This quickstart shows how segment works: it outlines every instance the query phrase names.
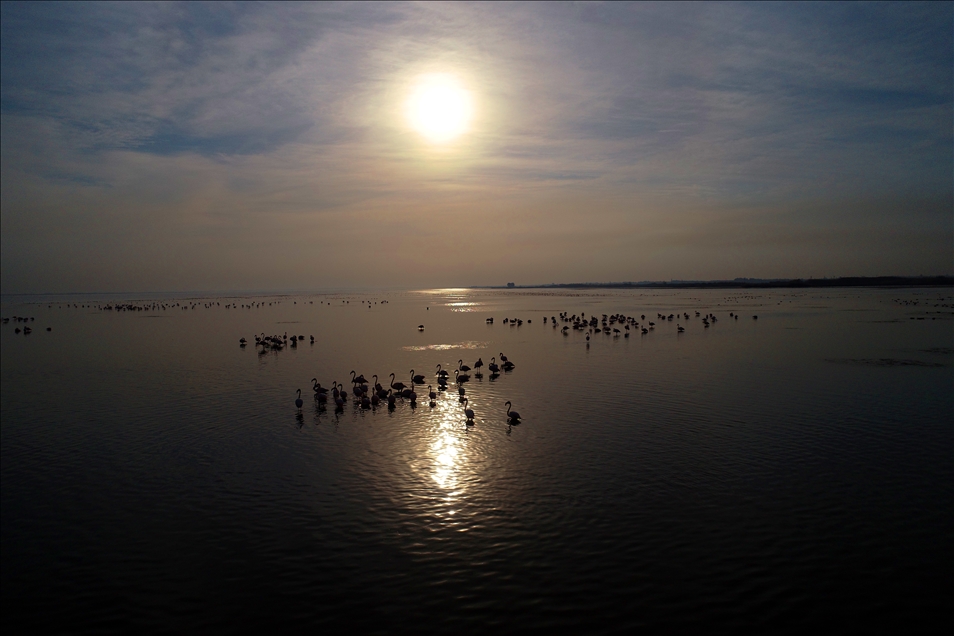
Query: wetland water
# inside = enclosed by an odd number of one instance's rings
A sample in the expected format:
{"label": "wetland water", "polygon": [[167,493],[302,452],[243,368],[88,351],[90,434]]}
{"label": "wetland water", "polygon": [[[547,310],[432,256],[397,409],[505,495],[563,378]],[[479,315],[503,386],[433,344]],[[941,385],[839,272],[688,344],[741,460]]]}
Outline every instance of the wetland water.
{"label": "wetland water", "polygon": [[[2,462],[2,609],[5,627],[32,632],[286,631],[325,626],[373,631],[549,631],[559,627],[589,632],[698,630],[721,631],[857,631],[861,626],[918,628],[950,621],[954,487],[954,338],[951,289],[595,291],[438,291],[229,297],[158,296],[3,298],[2,316],[33,316],[34,322],[2,324]],[[412,368],[436,388],[435,368],[498,358],[501,351],[516,364],[514,371],[465,383],[475,425],[467,426],[453,381],[437,400],[363,410],[349,401],[340,414],[313,401],[310,378],[349,385],[350,371],[404,381]],[[567,332],[542,321],[558,314],[622,314],[657,323],[648,335],[633,329],[630,338]],[[298,347],[259,353],[253,335],[305,335]],[[135,312],[95,309],[95,305],[123,303],[181,305]],[[506,400],[522,414],[522,424],[507,425]],[[708,329],[694,312],[718,317]],[[299,388],[305,403],[300,415],[293,402]],[[687,312],[671,322],[656,316]]]}

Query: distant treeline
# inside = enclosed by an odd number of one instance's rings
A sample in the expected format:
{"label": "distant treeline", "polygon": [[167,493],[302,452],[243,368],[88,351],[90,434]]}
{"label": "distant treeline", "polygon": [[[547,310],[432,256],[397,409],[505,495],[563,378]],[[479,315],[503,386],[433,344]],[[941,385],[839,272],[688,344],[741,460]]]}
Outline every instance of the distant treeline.
{"label": "distant treeline", "polygon": [[746,279],[703,281],[663,281],[547,284],[539,285],[517,285],[513,287],[496,286],[488,288],[517,289],[547,288],[570,289],[609,288],[669,289],[678,288],[701,289],[750,288],[816,288],[839,287],[933,287],[954,286],[954,276],[921,276],[915,277],[893,276],[881,276],[879,277],[848,277],[811,279]]}

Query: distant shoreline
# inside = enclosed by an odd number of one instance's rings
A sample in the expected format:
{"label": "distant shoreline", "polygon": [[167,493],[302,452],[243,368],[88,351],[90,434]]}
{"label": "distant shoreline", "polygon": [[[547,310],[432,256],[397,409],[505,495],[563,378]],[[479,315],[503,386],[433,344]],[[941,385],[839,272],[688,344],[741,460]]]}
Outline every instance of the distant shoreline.
{"label": "distant shoreline", "polygon": [[558,283],[531,285],[515,285],[470,287],[472,289],[662,289],[759,289],[780,288],[784,289],[801,288],[868,287],[947,287],[954,286],[954,276],[923,276],[913,277],[891,276],[879,277],[848,277],[811,279],[745,279],[702,281],[685,281],[679,280],[661,281],[591,283]]}

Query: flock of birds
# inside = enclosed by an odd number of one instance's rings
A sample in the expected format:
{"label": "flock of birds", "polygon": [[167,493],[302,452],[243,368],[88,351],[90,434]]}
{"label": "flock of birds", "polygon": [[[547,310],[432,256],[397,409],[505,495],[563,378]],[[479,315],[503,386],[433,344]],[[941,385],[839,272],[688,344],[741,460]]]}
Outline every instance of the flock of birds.
{"label": "flock of birds", "polygon": [[[254,337],[256,347],[261,347],[260,353],[264,353],[268,351],[278,351],[283,349],[287,346],[293,347],[297,347],[298,342],[304,342],[306,336],[302,335],[293,335],[289,337],[286,331],[282,336],[276,335],[267,336],[263,333]],[[248,344],[247,338],[242,337],[239,342],[241,347],[245,348]],[[312,334],[310,337],[310,343],[314,344],[315,338]]]}
{"label": "flock of birds", "polygon": [[[35,321],[35,317],[12,316],[12,317],[2,317],[2,324],[8,324],[11,320],[16,323],[27,323]],[[32,333],[32,327],[25,325],[22,328],[18,326],[14,330],[16,334],[20,334],[21,332],[25,335],[28,335]],[[52,331],[52,327],[47,327],[45,331]]]}
{"label": "flock of birds", "polygon": [[[386,387],[380,383],[376,374],[369,380],[351,370],[351,394],[341,382],[333,381],[330,387],[323,387],[317,378],[312,378],[314,400],[320,406],[332,401],[337,412],[342,412],[350,397],[358,408],[370,409],[386,404],[389,409],[394,409],[399,399],[416,406],[419,396],[414,387],[422,387],[427,381],[426,376],[411,369],[408,383],[397,381],[395,372],[389,375],[390,381]],[[557,329],[560,322],[565,323],[560,331],[567,336],[571,330],[585,332],[587,341],[598,334],[629,338],[632,331],[639,330],[644,336],[656,328],[656,320],[647,320],[646,315],[628,316],[623,314],[579,315],[562,312],[558,316],[543,317],[543,322]],[[435,374],[438,391],[429,384],[427,396],[431,407],[436,407],[439,393],[447,391],[451,376],[457,388],[467,425],[474,425],[475,412],[469,406],[464,384],[470,380],[472,369],[476,378],[482,378],[483,359],[479,357],[472,367],[460,360],[452,375],[438,363]],[[267,336],[263,333],[255,338],[255,344],[263,352],[280,350],[287,346],[294,347],[305,340],[305,336],[288,334]],[[487,367],[493,380],[503,371],[512,371],[516,365],[500,352],[500,365],[494,356]],[[667,314],[657,313],[657,321],[691,320],[688,312]],[[512,410],[512,402],[505,402],[507,421],[511,424],[520,424],[521,417],[518,412]],[[713,313],[702,314],[696,310],[695,316],[701,319],[705,329],[719,320]],[[524,319],[505,317],[502,322],[512,327],[519,327],[524,323]],[[295,405],[300,411],[303,407],[302,391],[298,388]],[[246,347],[249,341],[241,337],[239,346]],[[677,331],[681,333],[686,329],[677,321]],[[730,312],[729,317],[738,320],[738,313]],[[495,318],[489,317],[486,322],[493,325]],[[311,344],[315,341],[314,336],[309,336]],[[425,325],[418,325],[418,330],[423,330]]]}
{"label": "flock of birds", "polygon": [[[643,335],[647,335],[656,328],[656,321],[647,319],[645,314],[638,317],[621,314],[603,314],[599,317],[592,314],[588,319],[585,314],[571,316],[568,312],[560,312],[559,321],[565,323],[561,330],[564,335],[568,335],[571,330],[585,332],[587,343],[594,336],[600,334],[608,336],[629,338],[632,332],[637,330]],[[691,320],[689,312],[667,314],[657,313],[656,320],[670,322],[676,321],[677,332],[682,333],[686,330],[678,321],[683,320],[687,321]],[[708,328],[718,320],[714,313],[709,313],[703,316],[700,311],[695,311],[695,317],[701,317],[704,328]],[[549,320],[555,330],[558,326],[558,320],[556,316],[550,316]],[[504,323],[520,325],[522,320],[505,319]],[[730,311],[729,317],[738,320],[739,314]],[[548,323],[548,317],[543,318],[544,325]],[[758,320],[758,316],[753,314],[752,319]],[[492,323],[492,319],[488,319],[487,323]]]}
{"label": "flock of birds", "polygon": [[[337,412],[342,412],[350,397],[358,408],[371,409],[384,405],[390,410],[396,408],[399,399],[415,406],[419,397],[415,389],[427,383],[427,377],[410,369],[408,383],[397,381],[395,372],[389,375],[390,380],[387,388],[379,382],[376,374],[369,380],[352,370],[350,379],[351,389],[350,394],[342,383],[333,380],[330,388],[322,386],[316,378],[312,378],[314,400],[320,406],[332,401]],[[472,367],[465,364],[461,358],[453,374],[453,381],[456,386],[467,426],[474,425],[475,411],[470,408],[465,385],[472,377],[469,372],[473,370],[475,378],[482,378],[483,359],[479,357]],[[448,391],[451,374],[438,363],[435,374],[437,390],[430,383],[427,395],[430,407],[436,407],[439,394]],[[491,379],[498,377],[500,373],[512,371],[516,365],[500,352],[500,365],[495,356],[487,366]],[[512,403],[508,399],[505,403],[507,422],[512,425],[521,423],[521,415],[512,409]],[[302,390],[298,388],[295,405],[299,411],[303,408]]]}

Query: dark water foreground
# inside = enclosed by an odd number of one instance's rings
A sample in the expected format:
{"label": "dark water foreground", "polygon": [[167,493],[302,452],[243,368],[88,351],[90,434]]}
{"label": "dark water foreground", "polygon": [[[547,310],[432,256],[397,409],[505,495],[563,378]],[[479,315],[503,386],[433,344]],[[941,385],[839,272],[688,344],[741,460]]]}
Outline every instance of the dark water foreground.
{"label": "dark water foreground", "polygon": [[[32,335],[14,334],[19,323],[3,323],[0,428],[2,619],[5,632],[301,631],[325,627],[383,632],[672,631],[682,627],[700,632],[922,632],[951,627],[954,574],[954,327],[950,288],[909,290],[458,292],[162,300],[181,307],[140,311],[96,310],[90,298],[39,304],[5,301],[2,316],[34,316]],[[412,368],[436,388],[435,365],[487,363],[502,351],[517,364],[514,371],[465,383],[476,424],[467,427],[453,382],[433,407],[399,400],[395,409],[320,408],[312,398],[310,378],[349,385],[350,371],[407,382]],[[637,315],[658,323],[649,334],[586,336],[541,322],[558,312]],[[307,336],[297,347],[263,353],[237,342],[259,333]],[[506,423],[506,399],[524,416],[517,427]],[[293,402],[300,387],[306,402],[300,416]],[[719,318],[706,329],[696,311]],[[678,312],[692,316],[662,321],[655,316]],[[523,318],[520,327],[502,323],[503,317]]]}

